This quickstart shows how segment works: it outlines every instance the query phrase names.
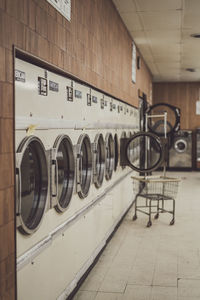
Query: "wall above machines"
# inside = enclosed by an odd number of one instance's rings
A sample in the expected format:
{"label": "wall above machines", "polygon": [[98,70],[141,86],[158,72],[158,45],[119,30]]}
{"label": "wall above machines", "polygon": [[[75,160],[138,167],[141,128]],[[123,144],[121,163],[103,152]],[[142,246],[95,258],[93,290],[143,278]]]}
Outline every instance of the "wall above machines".
{"label": "wall above machines", "polygon": [[[55,73],[38,65],[31,64],[16,57],[15,62],[15,135],[16,165],[16,215],[17,259],[17,281],[18,299],[66,299],[74,289],[104,246],[117,225],[133,203],[134,199],[130,175],[131,169],[120,164],[121,150],[121,137],[132,137],[139,129],[139,113],[138,109],[70,77]],[[135,164],[139,165],[139,155],[138,146],[135,142],[129,149],[129,156]],[[47,285],[41,285],[42,278],[46,278]],[[55,274],[62,274],[56,278]]]}
{"label": "wall above machines", "polygon": [[[2,237],[7,236],[1,243],[3,249],[0,255],[1,284],[4,288],[0,290],[0,295],[14,300],[15,290],[15,255],[14,200],[14,146],[13,139],[14,133],[13,126],[14,114],[13,71],[13,46],[50,63],[66,72],[70,73],[116,97],[123,99],[128,102],[137,105],[137,92],[140,88],[149,98],[151,87],[151,76],[143,61],[137,73],[137,80],[136,85],[131,82],[131,40],[111,0],[93,1],[94,0],[84,1],[80,0],[72,1],[71,22],[68,21],[45,0],[35,1],[6,0],[8,1],[0,1],[0,54],[1,58],[0,77],[0,122],[1,126],[0,135],[0,140],[4,141],[0,146],[0,211],[9,211],[0,222]],[[9,270],[3,267],[11,261]]]}

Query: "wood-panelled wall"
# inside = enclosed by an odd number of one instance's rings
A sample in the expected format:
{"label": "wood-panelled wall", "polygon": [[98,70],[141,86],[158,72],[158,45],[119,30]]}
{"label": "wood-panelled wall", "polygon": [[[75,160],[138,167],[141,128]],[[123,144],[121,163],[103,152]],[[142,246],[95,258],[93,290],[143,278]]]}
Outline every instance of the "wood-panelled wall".
{"label": "wood-panelled wall", "polygon": [[176,106],[181,109],[181,129],[185,129],[194,130],[200,126],[200,115],[196,115],[196,102],[199,98],[200,82],[194,82],[188,83],[185,82],[181,83],[153,83],[153,103],[165,102]]}
{"label": "wood-panelled wall", "polygon": [[0,299],[15,299],[15,235],[14,212],[14,145],[13,141],[14,133],[14,128],[13,124],[14,116],[13,79],[13,45],[38,57],[72,74],[104,91],[137,106],[138,88],[149,97],[151,88],[151,76],[143,60],[141,62],[141,69],[137,71],[137,84],[132,84],[131,79],[131,39],[111,0],[72,0],[72,11],[71,22],[69,22],[60,14],[45,0],[0,0]]}

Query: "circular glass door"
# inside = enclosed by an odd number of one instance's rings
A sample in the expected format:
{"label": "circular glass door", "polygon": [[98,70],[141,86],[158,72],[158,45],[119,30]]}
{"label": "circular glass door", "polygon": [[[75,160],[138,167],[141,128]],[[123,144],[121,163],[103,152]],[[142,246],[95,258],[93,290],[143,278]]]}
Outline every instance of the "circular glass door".
{"label": "circular glass door", "polygon": [[[129,139],[126,145],[126,149],[125,151],[128,163],[129,166],[133,169],[139,172],[149,172],[154,170],[159,167],[163,160],[163,146],[158,136],[155,135],[151,133],[141,132],[139,132],[133,136]],[[136,150],[136,156],[132,154],[132,149]],[[138,153],[140,158],[138,161],[137,157]],[[156,147],[157,151],[154,151]]]}
{"label": "circular glass door", "polygon": [[94,183],[97,188],[101,187],[102,183],[103,183],[105,167],[105,146],[103,136],[102,134],[98,134],[95,138],[95,143],[96,147],[94,155]]}
{"label": "circular glass door", "polygon": [[119,160],[119,148],[118,137],[116,133],[114,136],[114,147],[115,151],[114,158],[114,170],[116,171],[118,166]]}
{"label": "circular glass door", "polygon": [[16,159],[18,155],[21,158],[18,160],[17,171],[17,177],[16,181],[17,189],[17,201],[19,221],[19,230],[23,233],[30,234],[37,230],[43,217],[46,205],[48,190],[48,176],[47,163],[44,146],[39,138],[35,137],[29,137],[31,138],[24,139],[17,150]]}
{"label": "circular glass door", "polygon": [[163,116],[165,112],[167,113],[166,132],[168,136],[179,129],[180,125],[180,111],[178,108],[166,103],[159,103],[150,107],[147,111],[148,115],[157,115],[157,117],[148,119],[148,127],[150,131],[160,136],[164,136],[165,131],[164,124],[164,120]]}
{"label": "circular glass door", "polygon": [[78,193],[79,197],[84,198],[87,196],[90,188],[92,175],[92,155],[90,139],[89,139],[88,135],[81,135],[78,141],[79,149],[80,147],[77,162],[78,167],[77,170],[78,174],[77,175]]}
{"label": "circular glass door", "polygon": [[[56,153],[55,160],[53,163],[52,167],[55,167],[55,172],[53,172],[53,176],[54,176],[53,180],[55,195],[56,199],[57,199],[55,207],[58,212],[62,212],[65,211],[69,204],[72,197],[73,190],[74,184],[75,170],[75,166],[73,150],[73,146],[69,137],[65,135],[61,135],[63,136],[58,137],[54,145],[56,149]],[[54,164],[55,161],[55,166]]]}
{"label": "circular glass door", "polygon": [[176,141],[174,145],[174,149],[175,148],[177,152],[181,153],[185,152],[187,148],[187,144],[185,140],[181,139],[180,139]]}
{"label": "circular glass door", "polygon": [[115,152],[114,145],[114,141],[112,135],[113,134],[107,134],[106,137],[106,175],[106,179],[109,180],[111,179],[114,168],[114,150]]}
{"label": "circular glass door", "polygon": [[[121,139],[126,138],[126,132],[124,132],[126,131],[122,132],[121,137]],[[122,166],[122,169],[125,169],[126,167],[127,166]],[[120,157],[122,154],[123,153],[120,153]],[[120,152],[121,150],[121,145],[120,147]],[[127,150],[130,151],[130,150],[131,149]]]}

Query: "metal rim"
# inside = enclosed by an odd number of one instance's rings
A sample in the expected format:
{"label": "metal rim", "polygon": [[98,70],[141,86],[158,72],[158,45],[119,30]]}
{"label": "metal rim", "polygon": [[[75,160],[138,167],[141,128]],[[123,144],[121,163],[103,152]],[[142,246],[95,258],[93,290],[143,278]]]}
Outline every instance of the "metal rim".
{"label": "metal rim", "polygon": [[111,133],[108,133],[106,136],[105,140],[106,152],[106,170],[105,174],[106,180],[110,180],[111,179],[114,168],[114,141]]}
{"label": "metal rim", "polygon": [[[187,149],[187,142],[186,141],[182,139],[178,139],[174,144],[174,147],[177,152],[182,153],[186,151]],[[180,143],[185,147],[182,149],[179,148],[179,145]]]}
{"label": "metal rim", "polygon": [[114,136],[114,143],[115,153],[114,158],[115,156],[114,163],[114,171],[116,171],[119,163],[119,147],[118,136],[116,133]]}
{"label": "metal rim", "polygon": [[[121,135],[121,139],[124,138],[126,138],[126,132],[124,130]],[[127,167],[125,166],[121,166],[122,169],[125,169]],[[121,154],[120,153],[120,155],[121,155]]]}
{"label": "metal rim", "polygon": [[[17,189],[17,205],[18,227],[19,231],[25,234],[31,234],[36,231],[39,227],[44,216],[45,211],[47,202],[48,190],[48,171],[46,155],[44,146],[41,140],[35,136],[31,136],[24,139],[19,146],[16,155],[19,157],[16,160],[17,164],[16,168],[17,172],[17,177],[16,181]],[[26,196],[26,201],[22,200],[25,198]]]}
{"label": "metal rim", "polygon": [[77,156],[77,176],[78,176],[77,180],[78,190],[78,194],[80,198],[84,198],[88,195],[91,183],[92,175],[92,156],[91,143],[88,134],[84,134],[80,136],[78,140],[78,144],[80,151]]}
{"label": "metal rim", "polygon": [[97,134],[94,141],[95,145],[94,158],[94,183],[97,188],[100,188],[102,184],[104,179],[105,165],[105,146],[104,139],[102,134]]}
{"label": "metal rim", "polygon": [[[125,151],[128,163],[130,167],[134,170],[138,172],[150,172],[158,168],[163,161],[164,155],[164,151],[163,146],[159,137],[156,135],[152,133],[148,132],[138,132],[138,133],[134,135],[135,136],[131,138],[126,145],[126,147]],[[158,159],[156,163],[150,167],[148,168],[143,168],[134,166],[131,162],[128,156],[128,148],[130,143],[139,136],[146,136],[155,139],[156,144],[157,142],[158,149],[160,149],[159,154],[160,154]]]}
{"label": "metal rim", "polygon": [[[64,212],[68,207],[72,197],[74,185],[75,175],[75,165],[73,147],[71,140],[67,135],[61,135],[59,136],[58,136],[54,144],[54,148],[56,148],[56,153],[55,157],[56,163],[56,173],[57,175],[55,179],[57,181],[55,185],[58,185],[56,198],[56,202],[55,209],[59,212]],[[61,182],[60,187],[61,185],[61,189],[60,191],[59,185],[59,181]]]}
{"label": "metal rim", "polygon": [[[167,103],[158,103],[149,107],[148,111],[147,109],[147,114],[151,114],[150,113],[155,107],[162,106],[166,106],[170,108],[173,112],[175,116],[175,124],[173,124],[173,127],[171,123],[171,128],[167,135],[169,135],[179,130],[180,126],[180,109],[174,106]],[[149,124],[148,122],[148,127],[151,132],[154,133],[159,136],[163,136],[163,133],[159,133],[155,132]]]}

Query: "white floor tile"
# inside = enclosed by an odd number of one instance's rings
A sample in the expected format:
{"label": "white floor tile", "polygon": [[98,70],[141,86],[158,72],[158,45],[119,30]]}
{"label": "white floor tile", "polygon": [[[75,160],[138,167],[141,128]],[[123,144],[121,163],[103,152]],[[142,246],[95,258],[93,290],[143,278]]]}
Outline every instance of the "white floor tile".
{"label": "white floor tile", "polygon": [[108,245],[97,263],[82,286],[80,291],[76,296],[76,300],[82,299],[93,300],[109,299],[114,300],[193,300],[200,300],[200,241],[198,228],[200,228],[200,203],[199,199],[200,191],[200,174],[197,172],[183,172],[179,173],[173,172],[171,175],[168,171],[168,175],[181,177],[184,178],[176,204],[176,221],[174,226],[169,226],[169,222],[172,217],[168,214],[160,214],[159,220],[153,220],[153,224],[151,228],[146,228],[147,216],[143,214],[138,214],[138,219],[134,222],[131,220],[135,209],[131,209]]}
{"label": "white floor tile", "polygon": [[153,289],[149,286],[133,285],[127,285],[124,295],[123,300],[150,300],[151,293],[151,289]]}
{"label": "white floor tile", "polygon": [[76,300],[94,300],[97,294],[96,292],[86,291],[79,291],[75,296],[73,299]]}
{"label": "white floor tile", "polygon": [[196,297],[200,299],[200,280],[182,279],[181,278],[178,282],[178,296],[181,297],[187,297],[189,299],[193,297]]}
{"label": "white floor tile", "polygon": [[123,298],[123,294],[121,293],[112,293],[98,292],[97,296],[96,296],[95,300],[122,300]]}
{"label": "white floor tile", "polygon": [[177,288],[169,287],[167,287],[153,286],[150,300],[177,300]]}

